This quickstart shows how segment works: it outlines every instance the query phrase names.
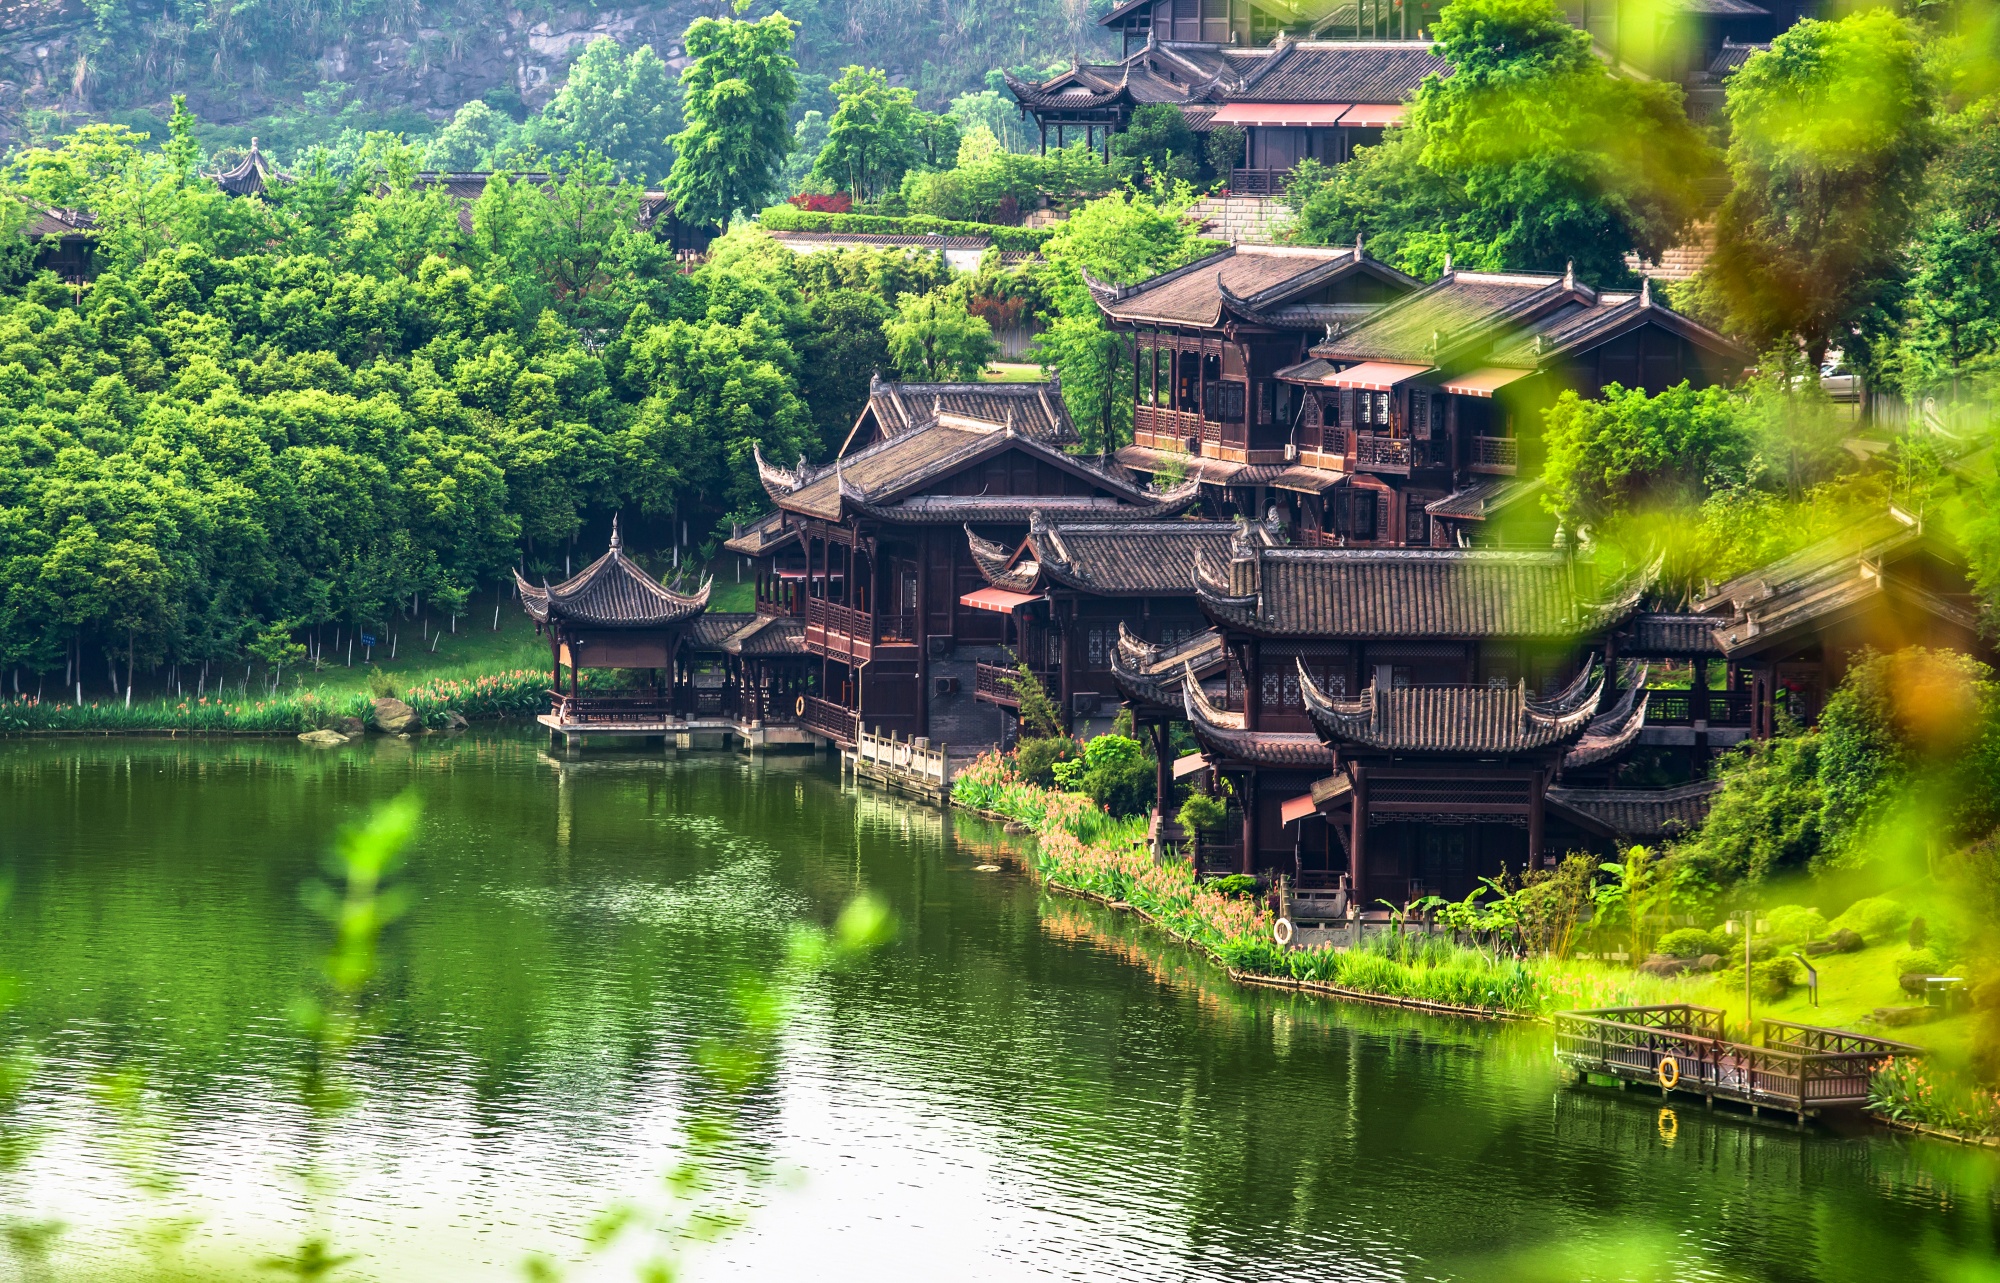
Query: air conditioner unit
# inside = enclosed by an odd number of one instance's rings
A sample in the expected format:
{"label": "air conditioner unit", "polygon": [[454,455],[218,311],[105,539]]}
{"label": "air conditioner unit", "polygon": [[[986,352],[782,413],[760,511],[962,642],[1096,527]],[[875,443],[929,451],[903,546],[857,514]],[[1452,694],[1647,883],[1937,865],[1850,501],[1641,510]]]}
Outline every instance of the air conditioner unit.
{"label": "air conditioner unit", "polygon": [[1075,715],[1089,715],[1094,714],[1098,711],[1100,699],[1099,693],[1093,692],[1072,692],[1072,710]]}
{"label": "air conditioner unit", "polygon": [[1295,443],[1287,443],[1285,450],[1284,456],[1287,463],[1296,462],[1298,457],[1298,449]]}
{"label": "air conditioner unit", "polygon": [[930,658],[937,659],[947,658],[951,652],[953,640],[949,635],[942,635],[934,634],[927,637],[928,654]]}
{"label": "air conditioner unit", "polygon": [[960,681],[958,677],[937,676],[933,678],[933,688],[935,696],[944,696],[956,694],[960,691]]}

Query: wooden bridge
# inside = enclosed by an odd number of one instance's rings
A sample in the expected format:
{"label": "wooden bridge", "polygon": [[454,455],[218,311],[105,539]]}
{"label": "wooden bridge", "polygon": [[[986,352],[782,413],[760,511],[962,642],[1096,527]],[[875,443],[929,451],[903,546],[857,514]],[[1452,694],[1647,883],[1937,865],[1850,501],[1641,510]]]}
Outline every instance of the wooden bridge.
{"label": "wooden bridge", "polygon": [[1857,1109],[1867,1102],[1872,1071],[1889,1056],[1923,1056],[1922,1048],[1842,1031],[1767,1019],[1761,1022],[1762,1045],[1728,1041],[1723,1011],[1687,1003],[1571,1012],[1555,1015],[1555,1056],[1579,1075],[1594,1074],[1659,1086],[1664,1094],[1678,1092],[1749,1105],[1754,1112],[1768,1107],[1792,1113],[1801,1121],[1827,1110]]}

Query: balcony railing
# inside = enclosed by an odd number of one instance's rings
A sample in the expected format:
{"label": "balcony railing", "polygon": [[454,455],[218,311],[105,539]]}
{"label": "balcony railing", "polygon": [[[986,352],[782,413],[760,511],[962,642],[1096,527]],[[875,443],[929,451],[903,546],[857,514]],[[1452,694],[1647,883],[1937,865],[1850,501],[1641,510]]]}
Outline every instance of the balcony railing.
{"label": "balcony railing", "polygon": [[1476,436],[1471,439],[1471,454],[1469,465],[1473,471],[1512,475],[1517,471],[1519,457],[1519,445],[1515,438]]}
{"label": "balcony railing", "polygon": [[809,648],[828,657],[864,661],[870,659],[877,644],[914,644],[917,640],[917,616],[910,612],[873,615],[869,612],[815,598],[808,598],[805,603],[805,641]]}
{"label": "balcony railing", "polygon": [[[1020,701],[1012,683],[1019,675],[1018,668],[981,662],[976,666],[975,683],[975,700],[1003,707],[1019,709]],[[1035,676],[1047,690],[1053,682],[1053,675],[1045,672],[1035,672]]]}
{"label": "balcony railing", "polygon": [[1203,422],[1199,414],[1139,403],[1134,410],[1134,444],[1158,449],[1197,451],[1203,435]]}
{"label": "balcony railing", "polygon": [[1289,168],[1279,169],[1235,168],[1230,172],[1229,191],[1234,194],[1251,194],[1274,195],[1283,193],[1292,172]]}
{"label": "balcony railing", "polygon": [[559,690],[550,690],[552,712],[558,721],[566,725],[643,726],[658,725],[675,719],[677,715],[671,694],[651,692],[588,692],[573,696]]}
{"label": "balcony railing", "polygon": [[1408,473],[1411,466],[1411,443],[1405,439],[1358,432],[1355,452],[1356,468],[1379,472]]}
{"label": "balcony railing", "polygon": [[765,584],[759,590],[755,604],[755,610],[759,615],[784,617],[800,614],[799,606],[805,595],[803,581],[795,579],[778,579]]}
{"label": "balcony railing", "polygon": [[807,728],[846,746],[851,746],[857,741],[858,717],[855,711],[823,699],[809,695],[798,697],[802,702],[799,722]]}
{"label": "balcony railing", "polygon": [[[1713,727],[1747,727],[1751,725],[1752,697],[1750,691],[1707,692],[1698,698],[1693,692],[1686,690],[1653,690],[1648,697],[1647,723],[1658,725],[1690,725],[1696,720],[1704,720]],[[1704,699],[1706,703],[1706,717],[1698,717],[1699,706]]]}

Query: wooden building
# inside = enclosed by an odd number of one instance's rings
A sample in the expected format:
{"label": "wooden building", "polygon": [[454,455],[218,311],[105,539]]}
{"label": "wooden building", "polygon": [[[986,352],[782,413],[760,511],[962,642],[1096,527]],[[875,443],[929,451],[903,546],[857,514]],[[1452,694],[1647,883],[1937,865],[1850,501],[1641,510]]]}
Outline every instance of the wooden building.
{"label": "wooden building", "polygon": [[[1006,79],[1023,113],[1035,116],[1044,152],[1052,132],[1059,147],[1076,131],[1109,154],[1109,136],[1126,128],[1138,106],[1156,103],[1174,104],[1197,134],[1231,126],[1244,131],[1244,151],[1228,176],[1232,194],[1281,194],[1293,168],[1306,158],[1330,165],[1345,162],[1357,147],[1380,143],[1384,129],[1403,120],[1409,98],[1428,75],[1450,75],[1451,69],[1424,40],[1305,40],[1277,38],[1258,23],[1259,7],[1244,0],[1205,0],[1204,6],[1233,11],[1233,17],[1192,19],[1172,16],[1196,0],[1151,0],[1141,8],[1128,3],[1123,17],[1108,18],[1127,33],[1128,53],[1118,64],[1080,64],[1041,83]],[[1135,52],[1129,47],[1134,28],[1150,22],[1146,9],[1159,10],[1164,30],[1190,36],[1198,26],[1219,39],[1186,41],[1148,31]]]}
{"label": "wooden building", "polygon": [[[966,597],[1009,618],[1008,650],[1017,661],[1026,664],[1066,712],[1079,734],[1108,725],[1122,696],[1113,674],[1120,645],[1151,644],[1169,648],[1210,628],[1195,602],[1195,568],[1199,558],[1224,559],[1239,531],[1229,523],[1187,520],[1164,522],[1072,522],[1051,520],[1038,510],[1031,513],[1026,539],[1012,549],[966,531],[971,554],[991,587]],[[1007,678],[1018,672],[1016,662],[980,663],[975,697],[1003,708],[1018,709],[1019,700]]]}
{"label": "wooden building", "polygon": [[[683,644],[706,610],[711,586],[705,582],[695,594],[684,594],[667,587],[625,555],[615,518],[607,552],[561,585],[533,584],[515,570],[516,585],[524,608],[550,643],[552,664],[551,711],[540,720],[557,734],[621,731],[632,734],[665,734],[686,718],[686,690],[680,678]],[[635,670],[645,675],[637,686],[604,691],[582,689],[579,673],[585,668]],[[565,690],[563,670],[570,676]]]}
{"label": "wooden building", "polygon": [[818,661],[813,693],[799,702],[808,727],[847,745],[861,728],[938,739],[991,743],[998,738],[999,715],[976,699],[978,662],[999,662],[1011,619],[976,597],[988,584],[968,541],[974,535],[998,546],[1019,546],[1036,511],[1051,521],[1097,523],[1156,522],[1177,516],[1197,502],[1197,484],[1152,490],[1112,460],[1073,455],[1064,448],[1077,440],[1056,386],[1041,384],[900,385],[878,381],[845,446],[833,463],[782,468],[757,457],[761,481],[779,512],[728,544],[732,550],[759,558],[758,612],[801,619],[804,646]]}
{"label": "wooden building", "polygon": [[1892,507],[1881,514],[1711,590],[1694,604],[1699,616],[1711,629],[1716,653],[1747,697],[1750,730],[1762,738],[1776,733],[1781,716],[1804,726],[1816,720],[1827,698],[1863,649],[1890,652],[1912,646],[1954,649],[1993,663],[1995,653],[1980,632],[1979,608],[1962,549],[1915,516]]}
{"label": "wooden building", "polygon": [[1558,781],[1588,795],[1599,769],[1635,744],[1647,717],[1643,667],[1604,662],[1604,641],[1636,612],[1650,573],[1598,589],[1581,563],[1560,554],[1472,550],[1290,549],[1239,536],[1226,562],[1203,560],[1196,572],[1196,602],[1213,625],[1213,639],[1183,638],[1179,678],[1166,667],[1168,648],[1134,643],[1119,650],[1113,676],[1134,707],[1153,719],[1185,718],[1202,750],[1200,766],[1226,780],[1233,818],[1226,832],[1199,835],[1205,868],[1284,872],[1308,886],[1346,883],[1350,896],[1403,903],[1419,894],[1464,895],[1480,877],[1523,867],[1563,843],[1585,844],[1592,834],[1571,832],[1565,811],[1552,835],[1544,796]]}

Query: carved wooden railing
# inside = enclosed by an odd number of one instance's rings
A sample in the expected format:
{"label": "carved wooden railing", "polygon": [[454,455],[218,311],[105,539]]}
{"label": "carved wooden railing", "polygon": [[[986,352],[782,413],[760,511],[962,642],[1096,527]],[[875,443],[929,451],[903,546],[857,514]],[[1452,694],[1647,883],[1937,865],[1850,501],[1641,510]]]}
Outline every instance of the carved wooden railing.
{"label": "carved wooden railing", "polygon": [[[1647,723],[1661,725],[1690,725],[1697,720],[1705,720],[1711,727],[1747,727],[1751,724],[1752,696],[1750,692],[1707,692],[1698,698],[1694,692],[1685,690],[1655,690],[1649,693]],[[1700,706],[1705,701],[1706,717],[1699,716]]]}
{"label": "carved wooden railing", "polygon": [[1275,195],[1282,194],[1291,175],[1291,169],[1249,168],[1233,168],[1231,172],[1228,189],[1233,194]]}
{"label": "carved wooden railing", "polygon": [[1177,450],[1198,449],[1203,433],[1202,420],[1198,414],[1159,406],[1140,404],[1134,408],[1134,444],[1158,449]]}
{"label": "carved wooden railing", "polygon": [[1407,439],[1364,433],[1360,433],[1356,442],[1355,459],[1357,468],[1384,471],[1408,472],[1412,461],[1411,444]]}
{"label": "carved wooden railing", "polygon": [[661,723],[676,718],[671,695],[651,692],[583,692],[573,697],[566,692],[552,689],[548,692],[552,700],[552,711],[557,720],[567,725],[603,725],[608,726]]}
{"label": "carved wooden railing", "polygon": [[1471,438],[1470,468],[1477,471],[1512,474],[1516,471],[1519,459],[1519,442],[1513,438],[1477,436]]}
{"label": "carved wooden railing", "polygon": [[855,711],[823,699],[810,695],[798,697],[802,702],[798,716],[800,724],[846,746],[856,743],[858,728],[858,716]]}

